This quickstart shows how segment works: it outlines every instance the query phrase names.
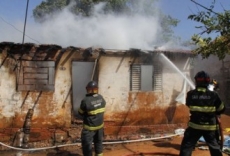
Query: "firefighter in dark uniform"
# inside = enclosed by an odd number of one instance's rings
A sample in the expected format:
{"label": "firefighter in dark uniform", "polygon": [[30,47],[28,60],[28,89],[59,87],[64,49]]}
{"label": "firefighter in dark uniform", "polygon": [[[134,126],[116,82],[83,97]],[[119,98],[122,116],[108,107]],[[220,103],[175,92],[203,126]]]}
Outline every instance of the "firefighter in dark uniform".
{"label": "firefighter in dark uniform", "polygon": [[103,143],[102,145],[103,140],[104,128],[103,130],[104,124],[104,117],[105,107],[106,103],[102,95],[98,94],[98,86],[97,82],[93,81],[90,81],[87,85],[86,87],[87,93],[85,97],[81,102],[80,108],[78,109],[78,113],[82,116],[83,120],[83,127],[81,135],[81,139],[83,155],[86,156],[92,156],[93,151],[92,150],[92,143],[94,143],[94,147],[95,153],[96,156],[103,156]]}
{"label": "firefighter in dark uniform", "polygon": [[216,138],[216,131],[218,127],[216,120],[216,115],[219,115],[224,112],[225,108],[225,107],[223,103],[216,92],[208,90],[208,86],[210,82],[210,78],[208,74],[204,71],[200,71],[195,75],[196,89],[192,90],[187,93],[186,101],[186,105],[187,105],[190,111],[190,119],[188,123],[188,127],[185,132],[184,135],[181,145],[180,152],[179,156],[191,156],[195,145],[201,136],[203,136],[209,148],[211,156],[222,156],[222,152],[219,144]]}

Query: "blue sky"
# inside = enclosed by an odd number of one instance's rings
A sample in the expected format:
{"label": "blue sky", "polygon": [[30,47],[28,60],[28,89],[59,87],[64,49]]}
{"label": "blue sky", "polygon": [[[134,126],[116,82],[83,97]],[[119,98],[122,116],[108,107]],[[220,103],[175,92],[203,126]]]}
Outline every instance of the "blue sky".
{"label": "blue sky", "polygon": [[[201,30],[195,28],[195,26],[199,26],[200,24],[194,21],[188,19],[188,17],[190,14],[194,14],[204,9],[200,7],[190,0],[160,0],[158,1],[162,1],[163,10],[166,14],[173,15],[171,16],[180,20],[180,22],[176,28],[175,29],[175,33],[182,37],[182,39],[189,39],[193,34],[202,32],[201,31]],[[230,10],[230,1],[226,0],[216,0],[215,6],[214,9],[217,12],[223,12],[224,8],[226,10]],[[209,7],[213,1],[214,0],[194,0],[207,7]]]}
{"label": "blue sky", "polygon": [[[6,18],[4,19],[10,22],[10,21],[19,20],[23,20],[24,22],[26,9],[27,1],[28,0],[1,0],[0,3],[0,13],[1,17],[2,17]],[[32,10],[43,1],[41,0],[31,0],[29,1],[28,14],[28,19],[33,20],[32,17]]]}
{"label": "blue sky", "polygon": [[[14,29],[17,28],[19,30],[23,31],[23,23],[25,19],[25,16],[27,0],[0,0],[0,34],[5,34],[2,36],[0,35],[0,42],[5,41],[11,40],[11,38],[13,42],[20,42],[20,36],[22,36],[22,32],[16,32]],[[195,13],[202,9],[189,0],[159,0],[160,4],[159,6],[162,11],[166,14],[168,14],[177,19],[181,21],[174,30],[175,31],[175,35],[179,36],[184,40],[189,40],[193,34],[200,32],[201,30],[194,28],[199,24],[186,18],[191,14]],[[28,30],[27,35],[34,39],[34,40],[27,38],[27,42],[36,42],[35,40],[39,39],[39,44],[42,39],[36,35],[34,31],[43,31],[39,34],[47,34],[48,30],[50,32],[51,30],[47,28],[46,29],[36,28],[35,23],[32,17],[32,11],[36,6],[42,2],[42,0],[30,0],[29,5],[27,21],[27,28]],[[223,9],[230,10],[230,2],[227,0],[216,0],[216,4],[214,10],[218,12],[223,11]],[[210,6],[212,0],[196,0],[205,6]],[[47,39],[46,42],[62,43],[62,40],[54,41],[56,37],[51,38],[46,36]],[[64,32],[63,28],[59,27],[59,31]],[[68,42],[66,41],[63,45],[67,46]],[[52,27],[50,23],[45,25]],[[56,25],[61,26],[61,22]],[[33,31],[33,27],[37,29]],[[113,44],[115,45],[110,45],[115,47],[117,45]],[[15,36],[11,37],[11,35],[15,35]],[[84,44],[80,45],[84,47]],[[68,29],[73,29],[72,27]],[[61,38],[61,35],[58,36]],[[15,27],[13,28],[12,25]]]}

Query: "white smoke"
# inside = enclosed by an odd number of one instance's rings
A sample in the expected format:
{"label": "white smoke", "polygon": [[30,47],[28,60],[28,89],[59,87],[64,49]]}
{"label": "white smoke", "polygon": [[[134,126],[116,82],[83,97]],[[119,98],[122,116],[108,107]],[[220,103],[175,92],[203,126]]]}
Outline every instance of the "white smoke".
{"label": "white smoke", "polygon": [[[27,23],[26,32],[25,43],[29,42],[37,44],[56,44],[65,47],[70,46],[83,47],[87,47],[98,46],[107,49],[131,49],[129,48],[147,49],[152,50],[158,38],[157,36],[161,34],[161,28],[159,24],[158,17],[149,16],[145,16],[141,14],[137,14],[132,16],[117,16],[110,14],[104,15],[101,10],[105,5],[102,3],[95,6],[95,11],[93,16],[88,18],[84,18],[81,16],[77,16],[77,17],[70,12],[68,7],[61,12],[57,14],[47,21],[41,24],[37,23]],[[22,40],[22,32],[17,31],[5,23],[1,26],[2,28],[0,38],[0,42],[5,41],[16,42],[20,43]],[[21,21],[13,25],[21,30],[23,30],[24,21]]]}

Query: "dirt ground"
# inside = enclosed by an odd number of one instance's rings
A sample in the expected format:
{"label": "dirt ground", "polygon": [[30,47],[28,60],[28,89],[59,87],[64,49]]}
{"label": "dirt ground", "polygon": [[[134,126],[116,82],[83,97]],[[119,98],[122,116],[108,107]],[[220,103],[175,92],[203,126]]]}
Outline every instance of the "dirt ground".
{"label": "dirt ground", "polygon": [[[104,156],[158,156],[175,156],[179,154],[180,144],[183,137],[184,136],[176,136],[166,139],[154,140],[150,141],[146,141],[131,143],[116,144],[112,144],[104,145]],[[63,147],[56,149],[52,149],[40,151],[32,151],[28,152],[22,151],[0,151],[0,155],[3,156],[82,156],[81,151],[81,146],[79,145],[80,146]],[[228,128],[230,128],[230,113],[227,114],[223,115],[222,114],[221,120],[223,129]],[[197,147],[196,148],[193,152],[193,156],[209,156],[209,150],[202,150]],[[230,132],[223,131],[225,135],[230,135]],[[205,143],[199,143],[199,146],[206,146]],[[227,154],[223,154],[223,156],[228,156]]]}
{"label": "dirt ground", "polygon": [[[131,143],[119,145],[115,145],[111,148],[107,147],[108,149],[105,148],[104,155],[105,156],[154,156],[152,155],[157,156],[155,155],[162,156],[175,156],[179,154],[180,144],[183,137],[184,136],[176,136],[169,139],[164,139],[152,141],[141,142],[135,143]],[[230,128],[230,112],[225,112],[227,113],[221,116],[221,121],[223,129],[228,128]],[[201,150],[197,146],[193,152],[193,156],[210,156],[209,150]],[[207,147],[205,143],[199,143],[198,146],[203,146]],[[230,135],[230,132],[223,131],[225,135]],[[227,154],[223,153],[223,156],[228,156]]]}

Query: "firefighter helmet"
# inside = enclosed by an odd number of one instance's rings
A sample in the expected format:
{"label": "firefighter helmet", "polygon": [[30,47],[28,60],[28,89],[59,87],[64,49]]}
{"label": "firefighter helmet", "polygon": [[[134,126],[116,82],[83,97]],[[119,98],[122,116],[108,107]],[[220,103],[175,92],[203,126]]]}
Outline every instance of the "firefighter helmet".
{"label": "firefighter helmet", "polygon": [[207,87],[208,86],[210,82],[210,78],[208,74],[209,73],[203,72],[205,71],[201,71],[199,72],[198,72],[194,78],[195,78],[196,86]]}
{"label": "firefighter helmet", "polygon": [[219,84],[217,80],[216,79],[212,79],[211,83],[214,85],[214,90],[220,89],[219,88]]}
{"label": "firefighter helmet", "polygon": [[87,93],[98,93],[98,85],[96,81],[90,81],[87,85],[86,87]]}

